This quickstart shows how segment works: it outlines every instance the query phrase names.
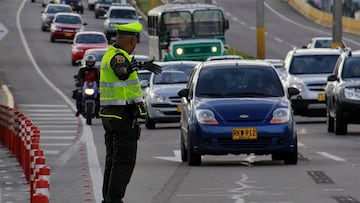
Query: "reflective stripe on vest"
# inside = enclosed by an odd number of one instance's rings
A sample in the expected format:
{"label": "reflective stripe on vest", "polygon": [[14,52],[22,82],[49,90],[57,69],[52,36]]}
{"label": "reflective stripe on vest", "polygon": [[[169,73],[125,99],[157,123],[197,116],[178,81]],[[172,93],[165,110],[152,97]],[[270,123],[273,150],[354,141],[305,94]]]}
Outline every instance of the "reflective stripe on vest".
{"label": "reflective stripe on vest", "polygon": [[143,98],[141,86],[139,82],[138,76],[136,71],[130,74],[129,78],[126,80],[120,80],[116,75],[110,65],[110,61],[116,54],[121,53],[126,57],[129,62],[131,62],[131,59],[128,53],[121,49],[118,49],[113,46],[109,46],[109,47],[103,57],[101,65],[100,73],[100,100],[101,106],[108,105],[123,105],[141,102]]}

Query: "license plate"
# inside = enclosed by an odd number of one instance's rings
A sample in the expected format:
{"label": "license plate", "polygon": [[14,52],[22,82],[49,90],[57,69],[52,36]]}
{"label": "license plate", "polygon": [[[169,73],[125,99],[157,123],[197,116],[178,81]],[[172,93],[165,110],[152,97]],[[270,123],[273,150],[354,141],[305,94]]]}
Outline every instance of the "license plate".
{"label": "license plate", "polygon": [[177,107],[177,112],[181,112],[182,111],[182,107],[181,104],[178,104]]}
{"label": "license plate", "polygon": [[233,128],[232,131],[232,139],[235,140],[242,140],[257,139],[257,129],[255,128]]}
{"label": "license plate", "polygon": [[65,33],[64,36],[69,37],[67,36],[72,36],[72,33]]}
{"label": "license plate", "polygon": [[320,101],[325,101],[325,93],[319,93],[317,98],[319,102]]}

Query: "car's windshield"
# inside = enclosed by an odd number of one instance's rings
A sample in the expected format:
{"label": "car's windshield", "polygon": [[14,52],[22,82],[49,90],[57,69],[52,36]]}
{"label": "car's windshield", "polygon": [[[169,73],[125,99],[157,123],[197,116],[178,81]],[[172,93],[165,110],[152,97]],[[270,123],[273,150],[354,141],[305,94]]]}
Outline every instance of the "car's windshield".
{"label": "car's windshield", "polygon": [[103,35],[95,34],[82,34],[77,36],[75,42],[78,43],[106,43],[106,39]]}
{"label": "car's windshield", "polygon": [[289,73],[294,74],[317,74],[332,73],[339,55],[303,55],[301,56],[295,56],[292,61],[289,68]]}
{"label": "car's windshield", "polygon": [[178,71],[164,71],[160,74],[154,75],[153,83],[156,84],[171,84],[182,83],[186,84],[187,82],[187,77],[185,74],[185,73]]}
{"label": "car's windshield", "polygon": [[351,58],[347,58],[345,61],[342,73],[342,77],[345,78],[359,78],[360,76],[360,57],[349,57]]}
{"label": "car's windshield", "polygon": [[178,63],[180,64],[171,64],[163,65],[161,66],[162,70],[168,70],[181,71],[185,73],[187,77],[189,77],[194,68],[196,64],[195,63],[193,64],[186,64],[180,63],[182,64]]}
{"label": "car's windshield", "polygon": [[66,12],[72,12],[71,8],[66,6],[49,6],[47,10],[47,13],[51,13]]}
{"label": "car's windshield", "polygon": [[81,24],[81,20],[80,17],[71,15],[58,15],[55,20],[56,23],[74,24]]}
{"label": "car's windshield", "polygon": [[284,92],[283,87],[275,70],[269,67],[253,66],[246,67],[238,68],[231,67],[209,68],[200,71],[196,88],[196,96],[201,97],[249,97],[280,97],[284,96]]}
{"label": "car's windshield", "polygon": [[119,9],[112,9],[109,16],[111,18],[118,18],[133,19],[137,19],[136,11],[135,10]]}
{"label": "car's windshield", "polygon": [[140,81],[144,80],[149,81],[151,74],[151,72],[141,72],[143,73],[138,73],[138,75],[139,81]]}

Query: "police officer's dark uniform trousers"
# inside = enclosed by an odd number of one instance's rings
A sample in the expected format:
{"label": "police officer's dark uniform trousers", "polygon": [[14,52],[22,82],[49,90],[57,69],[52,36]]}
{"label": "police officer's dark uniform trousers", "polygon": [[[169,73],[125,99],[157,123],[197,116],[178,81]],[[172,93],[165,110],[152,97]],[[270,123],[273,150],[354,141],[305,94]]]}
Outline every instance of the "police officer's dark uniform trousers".
{"label": "police officer's dark uniform trousers", "polygon": [[[115,44],[112,44],[103,56],[101,67],[100,82],[100,99],[101,107],[100,114],[105,132],[106,158],[105,162],[103,186],[103,194],[104,202],[109,203],[121,203],[133,172],[136,160],[137,144],[137,140],[140,133],[140,129],[136,121],[136,113],[139,112],[138,107],[139,103],[141,103],[143,98],[142,91],[136,70],[126,74],[122,74],[122,70],[129,70],[131,59],[128,53]],[[140,23],[135,24],[118,25],[117,29],[132,29],[136,32],[140,32],[142,28]]]}

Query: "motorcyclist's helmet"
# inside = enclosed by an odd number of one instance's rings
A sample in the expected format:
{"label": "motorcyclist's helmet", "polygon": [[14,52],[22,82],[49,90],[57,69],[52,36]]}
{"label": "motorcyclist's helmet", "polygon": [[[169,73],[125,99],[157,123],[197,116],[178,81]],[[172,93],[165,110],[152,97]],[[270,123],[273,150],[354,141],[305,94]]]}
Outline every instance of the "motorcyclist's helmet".
{"label": "motorcyclist's helmet", "polygon": [[96,62],[96,56],[92,55],[87,55],[85,59],[85,63],[87,67],[94,67]]}

